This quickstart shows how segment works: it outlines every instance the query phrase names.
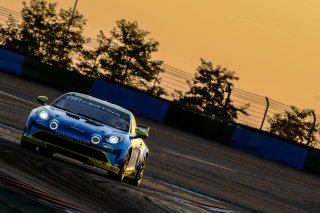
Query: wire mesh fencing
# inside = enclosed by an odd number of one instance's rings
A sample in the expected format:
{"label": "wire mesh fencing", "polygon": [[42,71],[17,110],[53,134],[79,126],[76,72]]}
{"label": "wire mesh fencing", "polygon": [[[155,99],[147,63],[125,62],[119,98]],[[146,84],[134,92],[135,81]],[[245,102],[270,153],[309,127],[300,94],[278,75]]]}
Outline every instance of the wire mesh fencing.
{"label": "wire mesh fencing", "polygon": [[[238,113],[238,117],[236,123],[242,124],[247,126],[265,131],[269,131],[270,126],[269,119],[273,117],[276,114],[282,114],[286,111],[292,111],[290,105],[285,104],[272,99],[236,88],[233,88],[230,95],[230,99],[235,107],[240,108],[243,106],[248,105],[246,109],[247,115],[241,114],[243,113]],[[170,95],[166,97],[168,100],[172,100],[172,95],[177,89],[184,92],[189,89],[189,84],[188,86],[187,81],[192,81],[194,76],[191,74],[166,64],[164,64],[162,68],[166,71],[160,75],[161,79],[160,85],[166,89]],[[314,116],[308,116],[307,121],[316,125],[320,122],[320,118],[319,114]]]}

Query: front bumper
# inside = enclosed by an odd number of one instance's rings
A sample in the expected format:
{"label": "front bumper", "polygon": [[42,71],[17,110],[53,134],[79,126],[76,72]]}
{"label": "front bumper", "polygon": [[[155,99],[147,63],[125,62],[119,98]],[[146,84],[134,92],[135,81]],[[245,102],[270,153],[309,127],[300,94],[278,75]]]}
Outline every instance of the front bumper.
{"label": "front bumper", "polygon": [[46,131],[41,130],[36,132],[33,134],[28,136],[24,135],[22,136],[21,140],[34,144],[39,147],[43,147],[48,149],[56,153],[59,153],[78,160],[93,166],[96,166],[100,168],[105,169],[114,173],[118,174],[120,170],[117,166],[113,166],[105,151],[88,145],[83,143],[78,142]]}

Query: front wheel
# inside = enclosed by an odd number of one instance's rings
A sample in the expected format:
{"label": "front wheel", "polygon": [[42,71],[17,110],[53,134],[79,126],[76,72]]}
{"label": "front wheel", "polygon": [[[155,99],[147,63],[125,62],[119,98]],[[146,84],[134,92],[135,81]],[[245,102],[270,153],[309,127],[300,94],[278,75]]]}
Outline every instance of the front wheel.
{"label": "front wheel", "polygon": [[129,153],[124,160],[123,165],[122,165],[118,174],[110,172],[109,171],[108,176],[114,179],[122,182],[124,178],[125,172],[126,169],[129,161]]}

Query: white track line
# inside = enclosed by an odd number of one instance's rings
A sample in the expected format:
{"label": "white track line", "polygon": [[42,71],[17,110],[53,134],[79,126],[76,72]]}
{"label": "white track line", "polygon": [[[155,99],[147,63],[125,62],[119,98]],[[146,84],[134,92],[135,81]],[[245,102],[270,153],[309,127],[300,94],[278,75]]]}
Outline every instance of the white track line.
{"label": "white track line", "polygon": [[25,99],[20,98],[16,96],[10,94],[2,91],[0,91],[0,93],[12,98],[16,99],[17,100],[21,101],[34,105],[36,105],[36,103],[29,101]]}

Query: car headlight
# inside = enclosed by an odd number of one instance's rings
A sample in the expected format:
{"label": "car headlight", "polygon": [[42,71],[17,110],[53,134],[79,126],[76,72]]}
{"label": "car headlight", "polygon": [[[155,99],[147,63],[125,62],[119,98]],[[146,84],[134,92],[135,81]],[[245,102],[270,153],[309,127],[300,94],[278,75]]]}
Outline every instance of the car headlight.
{"label": "car headlight", "polygon": [[111,136],[108,138],[106,138],[106,141],[109,143],[113,144],[117,144],[121,142],[121,138],[117,136]]}
{"label": "car headlight", "polygon": [[48,111],[44,109],[40,109],[38,112],[39,117],[44,120],[48,120],[50,116]]}

